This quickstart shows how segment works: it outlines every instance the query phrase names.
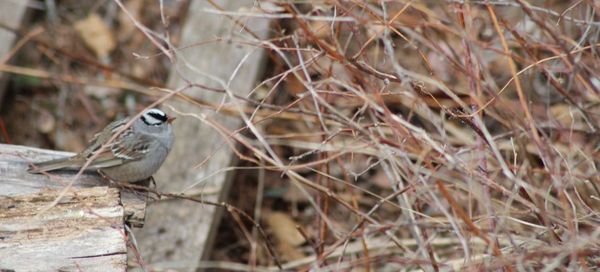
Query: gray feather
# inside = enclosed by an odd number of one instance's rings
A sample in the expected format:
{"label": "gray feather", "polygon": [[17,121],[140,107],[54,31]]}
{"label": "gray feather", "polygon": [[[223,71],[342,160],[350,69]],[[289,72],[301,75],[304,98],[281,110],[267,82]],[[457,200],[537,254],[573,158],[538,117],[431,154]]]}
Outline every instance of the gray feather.
{"label": "gray feather", "polygon": [[76,169],[78,164],[74,161],[74,157],[67,157],[65,158],[60,158],[42,162],[36,163],[29,167],[28,172],[34,174],[51,171],[59,169],[70,169],[68,168]]}

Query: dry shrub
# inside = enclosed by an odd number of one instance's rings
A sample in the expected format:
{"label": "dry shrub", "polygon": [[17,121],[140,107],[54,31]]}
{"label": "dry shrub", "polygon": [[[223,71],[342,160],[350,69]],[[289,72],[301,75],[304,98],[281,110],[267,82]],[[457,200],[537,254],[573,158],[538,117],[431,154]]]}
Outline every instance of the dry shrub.
{"label": "dry shrub", "polygon": [[[287,232],[301,232],[307,241],[293,250],[280,251],[284,268],[333,270],[418,268],[426,270],[538,270],[597,269],[600,197],[597,187],[599,63],[596,49],[599,31],[598,6],[587,1],[391,1],[327,1],[292,5],[260,3],[255,12],[275,18],[272,40],[260,44],[270,52],[269,75],[255,93],[255,110],[276,110],[271,116],[251,119],[260,133],[246,153],[263,161],[262,185],[266,183],[268,195],[261,206],[266,210],[286,210],[299,226]],[[256,249],[239,259],[256,265]],[[273,264],[273,256],[259,254],[258,264]],[[287,187],[286,193],[277,193],[273,187]],[[251,206],[253,199],[236,203]],[[268,229],[278,228],[269,220]]]}

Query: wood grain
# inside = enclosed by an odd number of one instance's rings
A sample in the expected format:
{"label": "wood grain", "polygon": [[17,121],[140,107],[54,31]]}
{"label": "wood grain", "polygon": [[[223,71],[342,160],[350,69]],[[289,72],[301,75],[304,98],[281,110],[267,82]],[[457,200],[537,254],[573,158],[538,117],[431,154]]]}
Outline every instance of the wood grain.
{"label": "wood grain", "polygon": [[119,193],[117,189],[105,187],[94,187],[90,188],[72,188],[56,205],[52,206],[52,202],[59,196],[61,190],[46,189],[36,193],[9,197],[5,196],[0,198],[0,269],[19,271],[125,271],[127,258],[123,226],[123,209],[119,202]]}
{"label": "wood grain", "polygon": [[[41,149],[30,147],[12,145],[0,144],[0,197],[5,196],[16,196],[36,193],[46,189],[53,189],[60,190],[67,184],[75,173],[74,171],[58,171],[47,174],[49,175],[29,174],[26,170],[32,162],[36,162],[63,157],[72,156],[73,153]],[[146,209],[148,194],[145,192],[139,192],[127,189],[121,189],[121,202],[124,207],[124,218],[129,225],[135,227],[143,227],[145,220]],[[86,172],[73,184],[73,188],[86,188],[102,186],[112,186],[102,179],[94,172]],[[144,182],[137,185],[147,185],[149,182]]]}

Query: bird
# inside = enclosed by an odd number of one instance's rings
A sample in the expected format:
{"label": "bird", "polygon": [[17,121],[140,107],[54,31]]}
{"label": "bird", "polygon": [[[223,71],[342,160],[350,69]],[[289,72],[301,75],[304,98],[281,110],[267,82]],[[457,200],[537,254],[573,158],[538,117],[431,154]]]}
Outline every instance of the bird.
{"label": "bird", "polygon": [[110,141],[113,136],[124,128],[133,116],[112,122],[92,138],[85,149],[73,156],[35,163],[28,169],[28,173],[37,174],[58,170],[80,170],[90,158],[94,158],[86,169],[99,171],[101,175],[113,181],[132,183],[143,181],[151,177],[162,165],[172,148],[175,138],[171,122],[175,119],[158,109],[152,108],[147,110],[128,127],[123,130],[114,140]]}

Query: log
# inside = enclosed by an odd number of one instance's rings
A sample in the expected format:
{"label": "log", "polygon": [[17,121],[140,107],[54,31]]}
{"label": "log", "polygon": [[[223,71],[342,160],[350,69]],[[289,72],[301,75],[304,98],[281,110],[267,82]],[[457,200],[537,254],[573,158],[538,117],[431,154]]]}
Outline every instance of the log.
{"label": "log", "polygon": [[[54,189],[61,190],[75,173],[74,171],[59,171],[53,172],[49,175],[30,174],[26,171],[30,163],[75,155],[73,153],[49,150],[13,145],[0,144],[0,197],[5,196],[16,196],[36,193],[46,189]],[[124,207],[124,216],[125,220],[130,226],[139,228],[143,227],[145,221],[146,207],[148,195],[146,192],[140,192],[127,189],[121,189],[121,202]],[[73,185],[74,188],[85,188],[103,186],[109,186],[109,184],[93,171],[86,171]],[[136,185],[148,185],[148,181]]]}
{"label": "log", "polygon": [[53,204],[75,173],[74,171],[56,171],[47,175],[29,174],[26,170],[30,163],[44,160],[74,155],[70,153],[12,145],[0,144],[0,271],[125,271],[127,267],[127,248],[124,228],[126,224],[140,227],[144,224],[147,194],[133,191],[109,187],[109,184],[94,172],[85,172],[73,185],[57,203]]}
{"label": "log", "polygon": [[125,241],[123,225],[123,208],[119,204],[119,194],[118,189],[105,187],[94,187],[90,188],[72,188],[56,205],[52,206],[52,202],[60,195],[60,190],[47,189],[33,194],[29,194],[12,197],[0,197],[0,270],[25,271],[126,271],[127,251]]}
{"label": "log", "polygon": [[[242,40],[255,40],[241,28],[248,29],[257,35],[257,39],[267,39],[270,20],[263,18],[238,18],[242,25],[236,25],[231,18],[210,11],[218,10],[247,12],[253,10],[256,1],[246,0],[218,0],[212,1],[196,0],[191,2],[186,21],[182,30],[180,48],[186,48],[178,52],[178,62],[172,71],[168,85],[173,89],[188,85],[186,80],[190,80],[194,83],[222,89],[224,87],[196,71],[208,74],[226,82],[236,73],[229,86],[231,91],[238,95],[245,96],[253,89],[262,74],[262,68],[265,61],[264,51],[257,46],[238,42]],[[144,260],[152,267],[160,263],[161,268],[170,268],[163,265],[171,263],[186,267],[183,271],[194,271],[201,258],[205,258],[209,255],[220,217],[221,211],[212,207],[199,205],[183,200],[156,201],[148,209],[147,226],[134,232]],[[196,190],[210,190],[218,193],[202,197],[210,201],[220,201],[226,196],[230,181],[224,170],[232,164],[232,153],[223,136],[200,120],[187,115],[178,117],[174,124],[176,139],[174,147],[161,170],[156,175],[157,189],[166,192],[181,192],[187,189]],[[182,102],[174,101],[168,103],[179,111],[198,115],[205,114],[220,125],[232,131],[240,127],[241,120],[201,109],[197,106]],[[185,91],[187,95],[209,102],[218,104],[223,101],[225,94],[196,88]],[[211,158],[199,167],[195,167],[209,157]],[[220,8],[213,7],[210,2],[215,2]],[[190,69],[189,65],[193,65],[195,69]],[[216,37],[223,40],[215,41]]]}

